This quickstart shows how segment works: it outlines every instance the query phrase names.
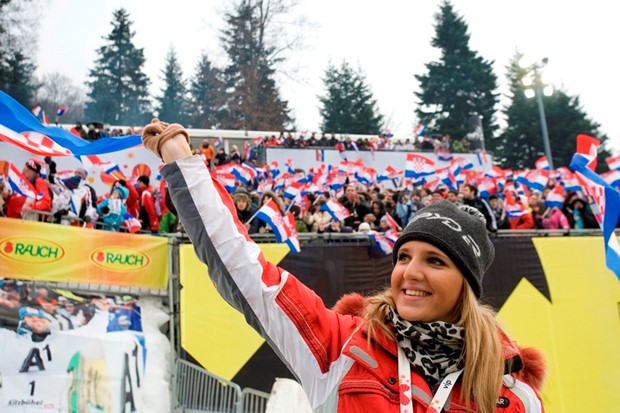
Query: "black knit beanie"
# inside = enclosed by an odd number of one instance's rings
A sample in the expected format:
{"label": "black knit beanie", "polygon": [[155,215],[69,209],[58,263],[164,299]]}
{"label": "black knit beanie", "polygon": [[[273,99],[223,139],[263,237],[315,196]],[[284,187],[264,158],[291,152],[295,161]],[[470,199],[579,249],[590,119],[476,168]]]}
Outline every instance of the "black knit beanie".
{"label": "black knit beanie", "polygon": [[468,206],[458,206],[448,201],[442,201],[421,209],[403,231],[395,243],[393,250],[393,260],[395,264],[399,249],[406,241],[418,240],[427,242],[435,246],[448,255],[461,271],[478,299],[482,292],[482,280],[484,275],[494,259],[494,247],[487,234],[485,217],[476,209]]}

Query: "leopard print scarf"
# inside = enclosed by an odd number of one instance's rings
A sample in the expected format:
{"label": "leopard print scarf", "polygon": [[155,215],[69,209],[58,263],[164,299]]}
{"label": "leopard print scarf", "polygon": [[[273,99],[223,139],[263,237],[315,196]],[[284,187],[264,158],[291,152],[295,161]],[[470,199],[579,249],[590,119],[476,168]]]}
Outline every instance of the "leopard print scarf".
{"label": "leopard print scarf", "polygon": [[464,327],[440,321],[428,323],[409,322],[401,318],[394,309],[390,307],[386,315],[386,323],[394,326],[399,346],[403,349],[405,355],[412,364],[423,372],[426,380],[432,385],[439,383],[448,374],[459,370],[464,367],[463,349],[464,345]]}

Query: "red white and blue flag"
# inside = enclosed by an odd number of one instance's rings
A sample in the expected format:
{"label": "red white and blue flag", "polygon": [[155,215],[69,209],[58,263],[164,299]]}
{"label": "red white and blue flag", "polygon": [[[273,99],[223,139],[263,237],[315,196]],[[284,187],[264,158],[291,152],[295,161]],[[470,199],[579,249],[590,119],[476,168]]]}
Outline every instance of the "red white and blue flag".
{"label": "red white and blue flag", "polygon": [[229,193],[234,193],[236,189],[236,184],[235,186],[236,179],[235,175],[231,173],[224,172],[216,170],[211,174],[214,174],[216,179],[220,182]]}
{"label": "red white and blue flag", "polygon": [[323,211],[327,211],[332,217],[335,221],[341,221],[350,216],[350,212],[342,205],[338,201],[334,199],[329,199],[319,208]]}
{"label": "red white and blue flag", "polygon": [[374,243],[375,247],[384,255],[388,255],[392,253],[394,244],[392,241],[382,234],[376,231],[372,230],[365,233],[370,237]]}
{"label": "red white and blue flag", "polygon": [[[86,142],[69,131],[53,126],[46,126],[32,113],[5,92],[0,91],[0,140],[13,144],[33,154],[44,156],[63,156],[94,155],[115,152],[141,145],[141,135],[135,135],[119,137],[109,137],[105,139],[99,139],[92,142]],[[39,110],[41,117],[43,111]]]}
{"label": "red white and blue flag", "polygon": [[485,150],[484,150],[477,152],[477,159],[480,166],[484,166],[490,164],[490,160]]}
{"label": "red white and blue flag", "polygon": [[542,156],[535,161],[535,168],[538,170],[550,170],[550,166],[546,156]]}
{"label": "red white and blue flag", "polygon": [[283,195],[286,199],[287,198],[293,199],[300,195],[302,191],[305,187],[306,186],[304,183],[298,182],[293,182],[284,190]]}
{"label": "red white and blue flag", "polygon": [[215,148],[219,148],[221,146],[222,142],[222,137],[212,138],[212,142]]}
{"label": "red white and blue flag", "polygon": [[453,158],[453,157],[452,153],[448,150],[442,149],[441,148],[437,150],[437,155],[439,160],[447,162],[451,161]]}
{"label": "red white and blue flag", "polygon": [[505,208],[506,216],[510,218],[516,218],[520,217],[528,212],[523,204],[523,203],[517,201],[515,197],[511,191],[506,191],[505,196]]}
{"label": "red white and blue flag", "polygon": [[24,197],[33,199],[37,199],[36,191],[34,187],[26,177],[19,171],[15,165],[11,163],[7,175],[8,183],[12,190],[20,195]]}
{"label": "red white and blue flag", "polygon": [[67,111],[67,107],[63,105],[62,105],[58,106],[58,107],[56,116],[59,117],[63,116],[66,112]]}
{"label": "red white and blue flag", "polygon": [[565,200],[564,192],[564,188],[560,184],[556,184],[553,189],[549,191],[544,201],[545,205],[551,208],[553,207],[562,208]]}
{"label": "red white and blue flag", "polygon": [[385,216],[391,231],[396,234],[398,234],[400,229],[399,225],[397,223],[394,219],[390,214],[387,213],[383,216]]}
{"label": "red white and blue flag", "polygon": [[405,178],[418,178],[427,176],[435,174],[435,162],[425,156],[411,153],[408,153],[406,159],[405,174]]}
{"label": "red white and blue flag", "polygon": [[611,170],[620,170],[620,155],[615,156],[611,157],[610,157],[606,159],[606,162],[610,169]]}
{"label": "red white and blue flag", "polygon": [[130,233],[135,233],[141,230],[141,222],[131,214],[126,212],[123,216],[124,221],[123,222],[124,224],[127,228]]}
{"label": "red white and blue flag", "polygon": [[269,199],[259,210],[256,215],[256,217],[261,219],[269,225],[273,231],[277,242],[280,243],[284,242],[288,237],[288,232],[282,215],[278,206],[273,199]]}
{"label": "red white and blue flag", "polygon": [[300,252],[301,249],[298,234],[296,227],[295,219],[292,213],[288,213],[284,218],[284,222],[287,230],[287,238],[285,241],[289,248],[291,252],[296,254]]}
{"label": "red white and blue flag", "polygon": [[586,191],[593,201],[591,205],[604,235],[606,258],[606,265],[616,276],[620,282],[620,246],[614,231],[620,216],[620,193],[608,184],[597,174],[590,167],[592,160],[592,153],[597,154],[598,142],[595,138],[589,137],[592,144],[595,141],[593,152],[591,146],[586,155],[581,153],[576,153],[572,158],[569,168],[575,172],[579,180]]}

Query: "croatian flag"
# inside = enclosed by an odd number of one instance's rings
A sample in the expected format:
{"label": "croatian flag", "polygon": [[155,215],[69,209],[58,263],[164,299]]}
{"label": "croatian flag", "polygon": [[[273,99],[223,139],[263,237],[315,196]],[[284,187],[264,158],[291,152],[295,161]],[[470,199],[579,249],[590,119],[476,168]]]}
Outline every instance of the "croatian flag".
{"label": "croatian flag", "polygon": [[473,162],[472,162],[466,158],[459,156],[460,157],[455,157],[451,162],[451,164],[457,164],[461,170],[468,170],[473,168]]}
{"label": "croatian flag", "polygon": [[496,193],[497,191],[497,186],[494,180],[492,179],[487,178],[482,180],[478,186],[479,194],[479,196],[483,198],[487,198],[491,195]]}
{"label": "croatian flag", "polygon": [[234,165],[231,169],[231,173],[235,175],[236,178],[244,184],[248,184],[253,178],[254,177],[251,170],[248,169],[241,165]]}
{"label": "croatian flag", "polygon": [[425,156],[411,153],[408,153],[406,159],[405,174],[405,178],[418,178],[427,176],[435,174],[435,162]]}
{"label": "croatian flag", "polygon": [[484,166],[489,164],[490,162],[487,154],[486,151],[482,150],[483,151],[477,152],[477,159],[480,166]]}
{"label": "croatian flag", "polygon": [[59,105],[57,111],[57,117],[61,117],[62,116],[66,113],[67,109],[67,107],[63,105]]}
{"label": "croatian flag", "polygon": [[548,161],[546,156],[543,156],[541,157],[535,161],[535,168],[538,170],[550,170],[549,162]]}
{"label": "croatian flag", "polygon": [[287,168],[288,173],[292,175],[293,175],[296,173],[294,168],[293,165],[293,160],[290,158],[286,160],[285,164]]}
{"label": "croatian flag", "polygon": [[235,175],[231,173],[227,173],[219,171],[214,171],[215,177],[229,193],[234,193],[236,189],[235,183],[236,179],[235,180]]}
{"label": "croatian flag", "polygon": [[585,157],[588,161],[587,166],[591,171],[595,171],[597,164],[597,159],[598,149],[600,141],[597,139],[591,136],[583,134],[579,134],[577,137],[577,148],[576,153],[580,154]]}
{"label": "croatian flag", "polygon": [[355,176],[358,181],[367,185],[373,185],[375,181],[374,176],[375,178],[376,172],[373,168],[369,168],[362,166],[355,172]]}
{"label": "croatian flag", "polygon": [[618,155],[616,156],[607,158],[606,161],[607,165],[609,166],[610,170],[620,170],[620,155]]}
{"label": "croatian flag", "polygon": [[353,149],[357,152],[359,152],[358,146],[357,146],[356,142],[352,141],[350,141],[350,144]]}
{"label": "croatian flag", "polygon": [[277,242],[280,243],[284,242],[288,237],[288,233],[287,228],[284,222],[284,219],[280,211],[278,206],[273,199],[271,199],[263,205],[256,214],[256,217],[261,219],[269,225],[273,231]]}
{"label": "croatian flag", "polygon": [[333,199],[329,199],[319,208],[323,211],[327,211],[331,215],[333,219],[337,221],[341,221],[350,216],[350,212],[342,205],[337,201]]}
{"label": "croatian flag", "polygon": [[221,146],[222,142],[222,137],[212,138],[212,142],[215,148],[219,148]]}
{"label": "croatian flag", "polygon": [[588,194],[593,200],[598,210],[595,214],[603,233],[605,243],[606,261],[607,266],[616,276],[620,282],[620,246],[614,231],[616,225],[620,216],[620,195],[617,190],[608,185],[600,176],[590,169],[591,159],[577,152],[572,158],[569,168],[574,171]]}
{"label": "croatian flag", "polygon": [[376,248],[384,255],[388,255],[392,253],[394,244],[386,237],[382,234],[376,231],[372,230],[366,233],[373,241]]}
{"label": "croatian flag", "polygon": [[280,173],[279,165],[277,161],[271,161],[269,165],[269,169],[271,173],[271,176],[274,180]]}
{"label": "croatian flag", "polygon": [[377,176],[377,181],[380,182],[387,180],[395,179],[400,177],[401,175],[402,177],[403,171],[401,170],[397,170],[392,166],[390,165],[386,167],[385,171],[381,174]]}
{"label": "croatian flag", "polygon": [[123,216],[124,221],[123,222],[124,224],[127,228],[130,233],[134,233],[138,232],[141,228],[141,222],[131,214],[126,212]]}
{"label": "croatian flag", "polygon": [[99,139],[92,142],[86,142],[69,131],[53,126],[45,126],[27,109],[6,93],[0,91],[0,140],[11,143],[33,154],[44,156],[94,155],[114,152],[141,145],[141,135],[118,137],[109,137],[105,139]]}
{"label": "croatian flag", "polygon": [[315,154],[315,158],[317,162],[324,162],[325,160],[325,154],[324,149],[316,149]]}
{"label": "croatian flag", "polygon": [[437,153],[438,159],[442,161],[448,162],[452,160],[453,158],[453,156],[449,150],[439,149],[438,148]]}
{"label": "croatian flag", "polygon": [[572,172],[568,171],[569,172],[562,173],[560,177],[561,181],[564,183],[564,187],[567,192],[570,191],[582,191],[582,189],[581,185],[574,174]]}
{"label": "croatian flag", "polygon": [[554,188],[548,193],[544,201],[545,205],[551,208],[553,207],[562,208],[565,200],[563,187],[559,184],[556,184]]}
{"label": "croatian flag", "polygon": [[525,184],[530,188],[538,191],[543,192],[548,182],[549,178],[549,170],[530,170],[525,177]]}
{"label": "croatian flag", "polygon": [[506,216],[510,218],[517,218],[523,216],[527,212],[525,206],[521,203],[517,202],[514,196],[510,191],[506,191],[505,195],[505,208]]}
{"label": "croatian flag", "polygon": [[301,249],[297,230],[296,229],[295,219],[292,213],[288,213],[284,218],[284,223],[288,232],[287,235],[286,243],[289,247],[290,251],[295,254],[299,253]]}
{"label": "croatian flag", "polygon": [[426,128],[426,125],[418,124],[414,130],[414,135],[417,136],[423,136],[425,132]]}
{"label": "croatian flag", "polygon": [[393,233],[398,234],[400,229],[398,225],[392,216],[388,213],[387,212],[384,216],[386,217],[388,224],[390,228]]}
{"label": "croatian flag", "polygon": [[286,198],[293,199],[297,197],[301,193],[305,186],[305,184],[300,182],[293,182],[284,190],[283,195]]}
{"label": "croatian flag", "polygon": [[10,164],[7,177],[9,185],[13,191],[24,197],[33,199],[37,199],[37,195],[34,187],[27,178],[23,176],[21,172],[16,168],[14,164]]}

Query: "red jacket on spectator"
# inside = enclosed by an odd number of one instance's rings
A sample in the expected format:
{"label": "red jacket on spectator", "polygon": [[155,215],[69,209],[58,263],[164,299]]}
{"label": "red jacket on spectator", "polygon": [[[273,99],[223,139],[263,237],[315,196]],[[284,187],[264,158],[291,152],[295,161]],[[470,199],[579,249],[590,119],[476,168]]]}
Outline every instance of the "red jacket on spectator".
{"label": "red jacket on spectator", "polygon": [[147,231],[158,232],[159,230],[159,218],[157,215],[152,190],[150,186],[140,187],[137,190],[140,195],[140,209],[139,218],[142,222],[142,229]]}
{"label": "red jacket on spectator", "polygon": [[138,192],[134,186],[129,184],[125,187],[128,189],[129,193],[126,203],[127,212],[131,214],[136,218],[139,218],[140,208],[139,200],[140,196]]}
{"label": "red jacket on spectator", "polygon": [[[52,202],[48,186],[44,179],[37,177],[35,181],[34,188],[38,198],[30,204],[31,210],[48,212],[50,211]],[[22,209],[27,199],[19,194],[14,192],[6,201],[7,207],[7,211],[6,216],[12,218],[21,218]]]}
{"label": "red jacket on spectator", "polygon": [[535,223],[531,213],[527,212],[517,218],[509,218],[510,224],[510,229],[536,229]]}

